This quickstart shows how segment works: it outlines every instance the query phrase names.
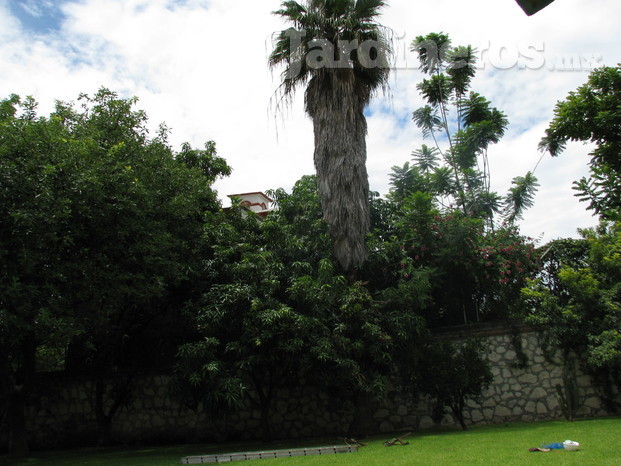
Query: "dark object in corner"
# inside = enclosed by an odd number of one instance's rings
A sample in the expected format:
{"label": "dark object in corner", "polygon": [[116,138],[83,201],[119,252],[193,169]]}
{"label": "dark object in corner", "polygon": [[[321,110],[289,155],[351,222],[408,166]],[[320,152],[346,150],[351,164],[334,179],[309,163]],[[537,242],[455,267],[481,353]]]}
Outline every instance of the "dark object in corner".
{"label": "dark object in corner", "polygon": [[536,13],[544,8],[555,0],[515,0],[518,4],[528,16],[530,16]]}

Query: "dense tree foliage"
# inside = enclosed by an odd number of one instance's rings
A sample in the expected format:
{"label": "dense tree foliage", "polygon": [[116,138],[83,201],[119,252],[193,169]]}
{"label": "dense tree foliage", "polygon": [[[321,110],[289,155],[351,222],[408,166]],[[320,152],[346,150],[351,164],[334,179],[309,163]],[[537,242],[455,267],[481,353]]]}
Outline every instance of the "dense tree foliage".
{"label": "dense tree foliage", "polygon": [[[346,403],[383,395],[391,369],[391,360],[397,326],[395,311],[384,312],[361,282],[351,283],[337,271],[331,259],[327,224],[323,221],[314,177],[305,177],[297,182],[291,195],[279,190],[271,193],[278,208],[263,221],[238,206],[225,213],[219,227],[209,231],[210,259],[204,272],[211,275],[213,284],[187,311],[196,318],[199,339],[180,347],[178,370],[182,383],[190,389],[184,396],[193,397],[209,409],[249,402],[261,411],[263,434],[270,435],[269,419],[275,393],[280,387],[313,386]],[[413,338],[422,325],[411,310],[397,311],[412,315],[411,334],[395,338],[401,341]]]}
{"label": "dense tree foliage", "polygon": [[[225,162],[217,157],[212,145],[205,151],[193,151],[186,146],[178,160],[166,141],[166,131],[162,128],[154,139],[149,139],[144,112],[134,110],[135,99],[123,99],[103,88],[94,97],[80,96],[81,108],[59,102],[49,118],[36,116],[36,102],[14,96],[0,103],[0,231],[0,333],[2,390],[8,400],[13,437],[12,452],[25,452],[23,402],[32,387],[35,371],[50,368],[92,372],[96,379],[96,408],[103,442],[108,440],[110,422],[127,394],[127,372],[135,371],[147,361],[157,360],[156,341],[147,341],[149,325],[165,316],[177,290],[192,277],[193,248],[203,229],[205,212],[220,207],[211,185],[216,176],[230,172]],[[111,393],[114,398],[107,404],[106,397]]]}
{"label": "dense tree foliage", "polygon": [[619,394],[621,387],[621,298],[619,258],[620,239],[621,197],[620,184],[621,168],[619,156],[621,152],[621,67],[598,68],[591,73],[587,82],[556,105],[553,118],[539,147],[554,156],[560,155],[570,140],[594,143],[589,164],[591,176],[573,183],[581,200],[589,202],[588,208],[598,214],[602,221],[599,227],[581,231],[583,240],[556,240],[541,248],[544,260],[541,275],[522,291],[531,309],[526,320],[542,328],[545,346],[551,351],[560,350],[564,376],[564,386],[558,388],[567,418],[571,419],[579,401],[576,393],[574,372],[577,364],[581,363],[593,377],[601,390],[601,397],[610,411],[618,410],[621,405]]}
{"label": "dense tree foliage", "polygon": [[584,177],[573,185],[582,201],[588,201],[588,208],[603,217],[612,220],[619,220],[621,208],[621,108],[621,67],[604,67],[594,70],[585,84],[569,94],[565,100],[557,103],[554,112],[554,116],[539,147],[557,157],[565,148],[568,141],[592,142],[596,146],[590,154],[589,166],[591,174],[589,178]]}
{"label": "dense tree foliage", "polygon": [[[520,235],[516,223],[526,209],[532,206],[538,180],[530,173],[514,179],[514,184],[504,199],[490,190],[488,147],[501,139],[508,123],[506,117],[481,95],[471,91],[471,83],[475,75],[475,50],[469,46],[453,47],[447,34],[432,33],[416,38],[411,47],[418,53],[422,71],[429,76],[417,86],[427,104],[413,112],[413,120],[424,136],[433,138],[434,147],[424,145],[412,153],[412,163],[394,167],[390,179],[391,189],[387,201],[374,201],[386,219],[377,228],[390,233],[390,238],[401,250],[401,265],[404,275],[411,275],[414,270],[427,269],[430,278],[432,301],[424,313],[430,326],[447,325],[520,316],[520,290],[537,269],[536,254],[531,240]],[[388,238],[385,233],[381,233],[386,244]]]}
{"label": "dense tree foliage", "polygon": [[[582,231],[584,240],[570,240],[556,241],[547,246],[544,270],[540,278],[531,282],[523,292],[529,304],[530,311],[527,321],[542,328],[545,346],[550,350],[560,349],[565,371],[571,377],[578,356],[587,370],[595,379],[602,391],[602,397],[611,411],[620,408],[619,392],[621,379],[621,224],[604,224],[599,227]],[[571,380],[566,380],[566,385],[571,386]]]}

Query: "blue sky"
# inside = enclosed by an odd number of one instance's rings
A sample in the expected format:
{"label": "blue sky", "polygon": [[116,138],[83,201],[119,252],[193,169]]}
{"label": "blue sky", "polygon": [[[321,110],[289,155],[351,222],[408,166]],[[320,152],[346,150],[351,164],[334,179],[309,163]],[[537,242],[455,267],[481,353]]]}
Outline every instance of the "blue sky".
{"label": "blue sky", "polygon": [[[312,124],[303,112],[303,90],[283,113],[274,112],[274,92],[279,83],[279,72],[267,69],[272,34],[286,26],[270,13],[279,7],[280,0],[0,0],[0,95],[33,95],[39,102],[42,115],[50,112],[56,99],[74,101],[81,92],[93,93],[103,85],[126,97],[138,96],[139,106],[148,113],[153,131],[163,121],[172,129],[171,142],[178,146],[185,141],[200,148],[206,140],[215,140],[219,153],[233,166],[233,174],[215,185],[226,203],[226,194],[282,187],[288,189],[304,174],[314,173]],[[472,87],[506,114],[511,124],[503,140],[489,151],[493,188],[504,195],[512,179],[532,169],[541,155],[536,149],[557,102],[586,80],[591,67],[621,63],[619,44],[621,33],[621,3],[617,0],[558,0],[534,16],[528,18],[512,0],[436,0],[432,2],[390,0],[380,21],[394,31],[397,59],[390,81],[390,94],[374,98],[368,110],[367,165],[372,190],[387,194],[390,168],[411,160],[411,152],[427,142],[410,120],[411,112],[423,104],[415,86],[422,78],[408,44],[417,36],[440,31],[448,33],[456,45],[473,44],[480,52],[479,69]],[[521,227],[525,234],[545,240],[576,235],[576,229],[597,223],[572,194],[571,183],[587,173],[588,147],[573,143],[560,158],[543,157],[536,174],[541,184],[534,208],[527,213]],[[576,70],[566,65],[571,57],[584,62]]]}
{"label": "blue sky", "polygon": [[37,34],[50,34],[59,30],[61,26],[64,16],[61,8],[64,1],[40,0],[13,0],[8,2],[9,12],[17,18],[25,30]]}

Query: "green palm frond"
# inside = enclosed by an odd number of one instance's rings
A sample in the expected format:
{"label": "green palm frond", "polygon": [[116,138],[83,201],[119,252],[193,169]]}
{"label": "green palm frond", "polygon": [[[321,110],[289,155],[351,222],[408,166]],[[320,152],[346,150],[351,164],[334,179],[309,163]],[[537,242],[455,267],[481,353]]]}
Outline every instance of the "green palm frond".
{"label": "green palm frond", "polygon": [[476,62],[476,49],[469,45],[467,46],[459,46],[452,49],[447,53],[447,68],[446,72],[450,77],[455,94],[459,98],[465,94],[469,87],[470,83],[476,72],[475,68]]}
{"label": "green palm frond", "polygon": [[459,101],[462,111],[462,118],[464,127],[472,125],[490,118],[491,111],[490,107],[491,103],[481,95],[475,92],[470,92],[468,97]]}
{"label": "green palm frond", "polygon": [[496,193],[484,190],[479,190],[474,193],[473,198],[469,200],[469,209],[471,213],[477,217],[482,218],[492,219],[494,215],[500,212],[502,207],[502,197]]}
{"label": "green palm frond", "polygon": [[428,104],[434,107],[437,107],[448,102],[452,93],[452,86],[449,78],[445,74],[433,75],[430,79],[426,79],[417,85],[417,87]]}
{"label": "green palm frond", "polygon": [[421,69],[425,73],[435,73],[441,68],[446,58],[446,55],[450,47],[451,42],[448,35],[443,33],[431,33],[426,36],[417,36],[411,45],[411,51],[417,52]]}
{"label": "green palm frond", "polygon": [[308,12],[305,7],[299,3],[293,0],[288,0],[281,3],[281,9],[274,11],[273,14],[278,15],[284,17],[288,21],[292,22],[296,26],[301,26],[301,20],[303,19],[303,15]]}
{"label": "green palm frond", "polygon": [[438,149],[433,147],[429,147],[423,144],[420,149],[413,151],[412,155],[419,169],[424,173],[428,173],[439,165],[438,157],[439,151]]}
{"label": "green palm frond", "polygon": [[[339,74],[344,67],[352,69],[361,82],[372,92],[379,89],[386,90],[390,64],[393,53],[390,31],[382,27],[375,21],[385,3],[379,0],[309,0],[302,3],[291,0],[282,3],[281,9],[274,11],[293,26],[274,35],[273,49],[268,61],[271,68],[284,66],[282,85],[280,89],[285,96],[291,94],[298,86],[307,84],[314,76],[329,74]],[[327,66],[309,66],[309,52],[322,52],[322,46],[336,58],[344,58],[337,69]],[[356,41],[347,56],[339,54],[339,41],[349,42]],[[359,53],[360,47],[364,48],[364,54]]]}
{"label": "green palm frond", "polygon": [[446,166],[442,166],[434,169],[430,179],[432,189],[439,195],[443,196],[454,195],[456,192],[456,187],[451,168]]}
{"label": "green palm frond", "polygon": [[537,178],[529,171],[524,177],[520,176],[516,177],[511,181],[513,185],[510,189],[505,199],[505,206],[506,218],[509,223],[512,223],[516,220],[522,218],[524,211],[534,205],[534,197],[537,191],[539,184]]}
{"label": "green palm frond", "polygon": [[442,121],[435,110],[431,106],[427,105],[427,106],[422,107],[413,112],[412,119],[417,127],[421,129],[423,133],[423,137],[427,138],[436,130],[443,128]]}

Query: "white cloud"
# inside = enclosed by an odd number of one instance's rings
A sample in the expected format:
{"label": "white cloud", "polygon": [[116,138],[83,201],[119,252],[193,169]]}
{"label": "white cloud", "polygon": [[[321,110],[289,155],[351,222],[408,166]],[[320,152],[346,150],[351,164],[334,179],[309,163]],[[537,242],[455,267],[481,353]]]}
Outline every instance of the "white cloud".
{"label": "white cloud", "polygon": [[[282,187],[289,189],[300,176],[313,172],[312,156],[313,146],[312,124],[303,112],[303,89],[298,93],[289,110],[280,116],[271,110],[270,103],[279,81],[279,73],[267,70],[271,34],[284,26],[271,12],[279,7],[279,0],[199,0],[183,1],[155,0],[94,0],[70,1],[63,3],[64,21],[53,35],[41,36],[26,32],[10,14],[5,0],[0,2],[0,89],[4,96],[12,92],[36,97],[41,103],[42,112],[49,112],[55,99],[74,100],[80,92],[94,92],[102,85],[128,96],[139,96],[139,104],[150,117],[154,129],[163,120],[173,129],[172,140],[176,144],[186,141],[200,147],[206,140],[215,139],[220,154],[235,168],[231,177],[216,184],[220,194]],[[410,121],[411,112],[422,104],[415,87],[421,78],[415,55],[408,50],[414,36],[443,31],[450,34],[455,44],[472,44],[481,49],[490,46],[473,87],[506,113],[512,124],[503,141],[490,151],[494,186],[504,195],[513,176],[522,175],[534,166],[540,156],[536,146],[551,116],[554,104],[587,79],[588,71],[553,71],[548,68],[564,55],[601,55],[602,64],[613,65],[620,61],[616,38],[620,36],[621,4],[615,1],[558,0],[533,17],[526,17],[513,1],[492,2],[488,0],[418,2],[392,0],[381,21],[395,31],[399,65],[410,68],[396,71],[391,79],[391,98],[377,97],[370,106],[368,145],[368,167],[371,189],[386,194],[390,167],[410,160],[410,152],[424,142],[419,130]],[[587,149],[578,145],[557,159],[545,157],[537,171],[541,186],[535,207],[526,215],[522,230],[534,237],[545,231],[545,239],[575,234],[576,227],[594,224],[593,220],[573,196],[570,183],[586,173]],[[538,69],[493,69],[500,58],[491,54],[503,47],[511,53],[528,51],[531,46],[541,50],[528,52],[545,65]],[[522,56],[520,63],[533,65]]]}

